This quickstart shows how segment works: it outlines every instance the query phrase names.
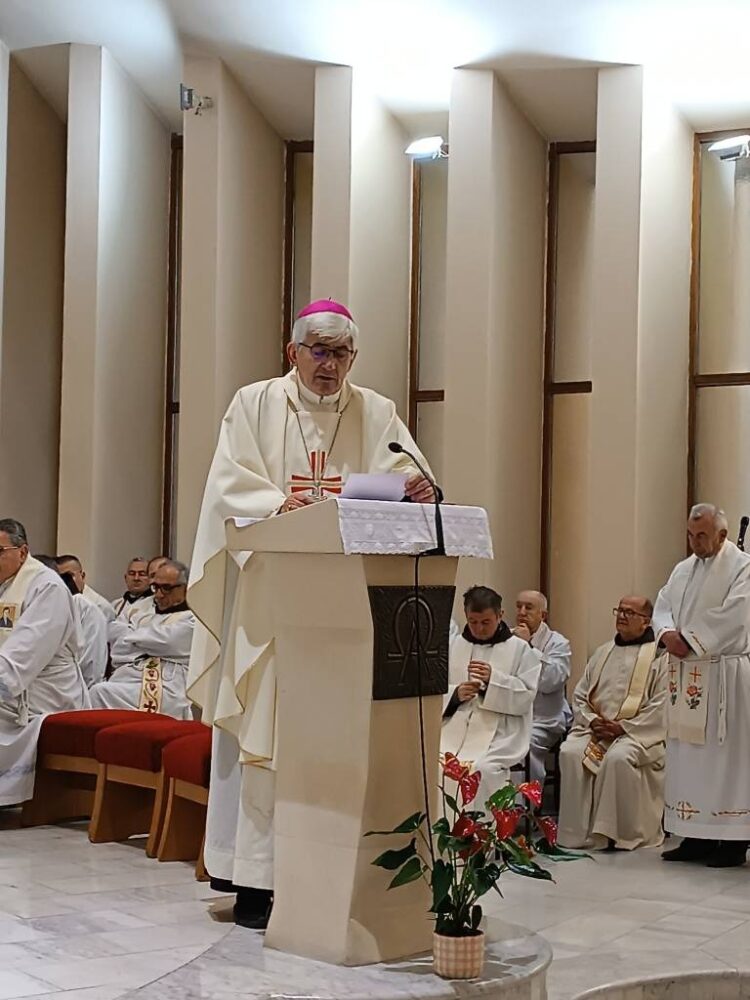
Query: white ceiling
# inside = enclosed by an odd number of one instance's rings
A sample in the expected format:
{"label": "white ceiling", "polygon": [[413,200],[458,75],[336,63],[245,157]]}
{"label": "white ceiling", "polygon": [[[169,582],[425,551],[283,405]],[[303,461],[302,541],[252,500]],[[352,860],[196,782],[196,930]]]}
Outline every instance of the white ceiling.
{"label": "white ceiling", "polygon": [[[12,50],[74,42],[105,45],[137,82],[162,117],[174,127],[180,126],[177,99],[183,52],[218,55],[225,61],[272,123],[287,137],[302,138],[311,135],[314,65],[321,63],[350,64],[369,77],[384,102],[414,131],[445,116],[453,67],[491,65],[505,78],[522,108],[550,138],[591,138],[596,96],[593,65],[635,63],[657,71],[672,99],[696,128],[729,127],[750,122],[750,0],[0,0],[0,36]],[[28,73],[43,73],[37,56]]]}

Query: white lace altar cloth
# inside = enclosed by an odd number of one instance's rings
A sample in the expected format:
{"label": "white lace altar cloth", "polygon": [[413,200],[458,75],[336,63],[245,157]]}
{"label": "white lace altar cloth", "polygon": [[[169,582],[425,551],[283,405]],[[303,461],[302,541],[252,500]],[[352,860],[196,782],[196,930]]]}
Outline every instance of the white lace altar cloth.
{"label": "white lace altar cloth", "polygon": [[[435,547],[435,505],[398,502],[338,499],[337,502],[341,535],[345,554],[401,554],[414,555]],[[487,514],[482,507],[441,505],[446,556],[458,557],[493,558],[492,542]]]}

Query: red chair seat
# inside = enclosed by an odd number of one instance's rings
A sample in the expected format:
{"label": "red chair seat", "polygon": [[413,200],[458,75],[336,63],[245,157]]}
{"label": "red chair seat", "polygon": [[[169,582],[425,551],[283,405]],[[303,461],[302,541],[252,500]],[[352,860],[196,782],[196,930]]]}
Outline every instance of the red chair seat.
{"label": "red chair seat", "polygon": [[93,758],[95,754],[95,739],[98,732],[109,727],[137,721],[147,721],[152,724],[162,721],[169,721],[169,716],[158,714],[148,714],[135,710],[103,709],[99,710],[82,710],[59,713],[47,716],[43,721],[38,742],[38,753],[40,757],[47,754],[54,754]]}
{"label": "red chair seat", "polygon": [[161,770],[163,748],[172,741],[188,735],[194,734],[207,728],[201,723],[168,718],[165,720],[132,722],[107,728],[98,733],[95,740],[95,757],[100,763],[123,766],[156,773]]}
{"label": "red chair seat", "polygon": [[182,780],[205,788],[209,787],[212,735],[209,727],[203,726],[204,732],[185,736],[175,740],[165,746],[162,756],[162,766],[166,777]]}

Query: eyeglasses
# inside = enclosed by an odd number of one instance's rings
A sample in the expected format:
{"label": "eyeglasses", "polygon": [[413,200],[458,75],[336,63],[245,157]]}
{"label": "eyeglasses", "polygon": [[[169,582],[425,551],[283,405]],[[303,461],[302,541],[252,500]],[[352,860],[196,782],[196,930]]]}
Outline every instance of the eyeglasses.
{"label": "eyeglasses", "polygon": [[155,592],[160,592],[169,593],[178,588],[185,586],[185,584],[163,584],[153,583],[152,587]]}
{"label": "eyeglasses", "polygon": [[618,607],[612,609],[612,613],[615,617],[620,616],[628,620],[629,620],[635,617],[639,617],[647,620],[650,616],[631,609]]}
{"label": "eyeglasses", "polygon": [[320,362],[326,361],[333,359],[337,362],[341,363],[347,361],[355,352],[351,349],[345,347],[329,348],[322,345],[309,345],[303,342],[297,346],[307,348],[315,361]]}
{"label": "eyeglasses", "polygon": [[11,546],[0,546],[0,555],[7,551],[20,549],[22,547],[17,545],[13,545]]}

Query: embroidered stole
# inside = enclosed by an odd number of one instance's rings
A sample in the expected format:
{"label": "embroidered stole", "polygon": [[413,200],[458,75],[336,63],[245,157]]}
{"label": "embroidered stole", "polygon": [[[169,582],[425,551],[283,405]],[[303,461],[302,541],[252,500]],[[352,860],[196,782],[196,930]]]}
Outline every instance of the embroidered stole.
{"label": "embroidered stole", "polygon": [[[0,621],[9,620],[12,627],[0,627],[0,648],[12,634],[12,628],[19,620],[29,587],[37,575],[45,568],[42,563],[29,555],[21,568],[11,580],[8,586],[0,596]],[[29,717],[25,691],[18,699],[18,723],[23,726],[28,725]]]}
{"label": "embroidered stole", "polygon": [[[656,649],[656,642],[641,644],[632,672],[628,688],[624,699],[613,721],[628,720],[634,718],[638,712],[644,698],[650,670]],[[582,765],[595,774],[596,774],[612,741],[598,742],[593,736],[584,751]],[[589,703],[594,711],[593,696],[607,661],[613,650],[618,648],[614,641],[604,646],[598,659],[592,669],[592,681],[588,697]]]}
{"label": "embroidered stole", "polygon": [[[441,752],[453,752],[463,761],[476,761],[487,751],[495,735],[498,724],[498,713],[483,709],[483,698],[481,693],[478,697],[460,706],[454,714],[443,726],[441,738]],[[492,673],[510,674],[514,663],[514,644],[506,642],[490,645],[473,645],[463,639],[459,640],[469,649],[469,655],[465,665],[465,672],[462,680],[468,680],[468,664],[473,660],[483,661],[490,665]]]}
{"label": "embroidered stole", "polygon": [[[142,669],[141,688],[138,706],[138,710],[149,713],[157,713],[161,712],[163,693],[162,664],[161,659],[156,657],[151,657],[142,663]],[[165,624],[191,613],[188,611],[181,611],[165,616]]]}

